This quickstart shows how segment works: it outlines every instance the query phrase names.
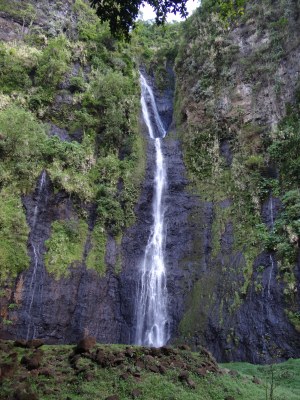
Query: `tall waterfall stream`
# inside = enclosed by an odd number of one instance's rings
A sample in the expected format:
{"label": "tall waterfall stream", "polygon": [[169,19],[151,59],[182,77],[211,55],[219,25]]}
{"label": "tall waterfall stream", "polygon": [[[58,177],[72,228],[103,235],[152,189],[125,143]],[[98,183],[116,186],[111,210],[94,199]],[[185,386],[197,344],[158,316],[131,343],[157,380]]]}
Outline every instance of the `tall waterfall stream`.
{"label": "tall waterfall stream", "polygon": [[140,268],[140,277],[136,307],[136,322],[137,320],[135,342],[136,344],[157,347],[163,346],[169,340],[169,321],[167,307],[168,296],[166,282],[166,273],[164,257],[165,234],[164,225],[164,199],[167,187],[167,182],[165,162],[162,150],[161,141],[166,136],[166,131],[159,115],[154,95],[152,89],[147,82],[146,78],[142,74],[140,75],[141,89],[141,101],[143,118],[148,129],[149,135],[154,142],[156,160],[155,162],[154,185],[154,198],[152,207],[153,223],[144,255]]}
{"label": "tall waterfall stream", "polygon": [[33,252],[33,266],[29,289],[29,295],[27,307],[28,323],[26,339],[35,338],[35,334],[36,336],[34,321],[32,315],[32,308],[34,300],[37,291],[42,289],[41,282],[43,275],[43,271],[38,271],[41,257],[40,250],[41,243],[40,242],[40,238],[35,236],[35,228],[38,220],[40,203],[43,196],[46,196],[44,189],[46,181],[46,171],[43,171],[39,180],[37,197],[36,204],[34,208],[32,225],[31,230],[30,238],[30,242]]}

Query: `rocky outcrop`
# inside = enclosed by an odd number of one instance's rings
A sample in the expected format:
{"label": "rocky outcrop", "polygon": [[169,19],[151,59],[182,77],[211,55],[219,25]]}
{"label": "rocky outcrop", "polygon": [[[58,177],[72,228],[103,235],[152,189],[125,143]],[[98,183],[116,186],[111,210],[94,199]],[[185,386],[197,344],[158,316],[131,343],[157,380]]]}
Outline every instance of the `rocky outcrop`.
{"label": "rocky outcrop", "polygon": [[46,36],[51,37],[64,33],[71,37],[75,37],[77,33],[76,25],[77,19],[73,9],[74,5],[74,0],[69,0],[62,2],[53,2],[34,0],[23,2],[19,0],[14,0],[4,5],[1,4],[0,16],[1,20],[0,29],[0,40],[9,41],[15,39],[22,39],[24,35],[33,31],[41,35],[46,40]]}
{"label": "rocky outcrop", "polygon": [[[33,196],[27,196],[23,200],[27,215],[28,224],[31,228],[28,246],[31,259],[31,267],[19,276],[10,299],[18,307],[9,312],[9,319],[14,322],[2,330],[2,337],[31,339],[32,338],[43,338],[49,343],[68,343],[78,341],[83,335],[90,334],[96,337],[98,341],[106,343],[119,341],[122,318],[120,314],[120,303],[118,279],[113,272],[114,266],[107,261],[108,270],[106,276],[102,278],[93,270],[87,270],[84,265],[74,265],[71,269],[68,277],[57,280],[47,272],[44,264],[45,242],[50,236],[51,223],[55,220],[73,217],[74,205],[71,199],[63,193],[54,194],[51,183],[47,175],[43,173]],[[106,246],[109,250],[112,238]]]}
{"label": "rocky outcrop", "polygon": [[[136,223],[124,233],[121,247],[122,259],[122,268],[119,276],[115,271],[118,250],[114,240],[109,238],[106,248],[107,274],[102,278],[94,270],[88,270],[83,263],[71,266],[68,276],[57,280],[46,271],[44,257],[46,251],[45,242],[50,236],[52,221],[76,218],[75,208],[79,206],[64,193],[54,193],[50,179],[45,172],[40,177],[35,191],[32,195],[24,197],[23,201],[31,231],[28,246],[32,261],[29,270],[20,274],[9,302],[19,305],[16,309],[9,311],[9,319],[14,322],[3,329],[2,336],[8,338],[42,338],[49,343],[66,343],[78,341],[83,335],[90,334],[102,343],[115,342],[132,343],[135,331],[135,306],[137,290],[138,269],[142,260],[152,224],[153,174],[155,151],[144,126],[143,133],[147,146],[146,156],[147,162],[146,174],[139,201],[136,207]],[[209,205],[200,205],[196,196],[188,192],[180,143],[172,127],[163,143],[163,150],[166,161],[168,182],[165,219],[166,225],[166,249],[165,256],[168,275],[169,311],[172,336],[176,335],[179,322],[184,310],[184,301],[195,277],[193,272],[196,261],[182,262],[193,252],[194,238],[193,232],[195,225],[192,216],[198,206],[205,213],[212,213]],[[156,92],[159,110],[167,127],[172,118],[173,91],[168,89],[165,93]],[[51,125],[51,132],[62,139],[69,139],[62,130]],[[207,230],[203,229],[198,235],[199,242],[207,246],[208,242],[206,238]],[[91,208],[90,229],[94,228]],[[206,264],[206,255],[203,249],[202,262]]]}
{"label": "rocky outcrop", "polygon": [[[197,228],[192,228],[196,257],[188,257],[184,264],[196,259],[194,270],[195,280],[185,305],[185,312],[180,324],[181,338],[197,345],[201,343],[208,347],[219,360],[250,360],[258,363],[299,356],[300,350],[297,340],[299,334],[289,319],[287,311],[289,307],[299,310],[299,280],[293,295],[287,296],[287,287],[276,253],[264,251],[260,240],[251,233],[259,231],[258,224],[264,224],[270,233],[274,229],[276,220],[282,209],[282,203],[269,188],[260,200],[258,193],[258,184],[246,178],[251,174],[251,157],[262,160],[261,166],[252,166],[256,173],[262,176],[261,181],[276,180],[280,173],[270,161],[270,156],[266,152],[264,140],[272,141],[272,133],[286,113],[289,103],[296,103],[299,84],[300,49],[299,44],[299,8],[296,1],[286,3],[285,8],[276,1],[271,4],[267,2],[247,2],[244,17],[227,30],[218,15],[207,16],[207,20],[199,14],[193,16],[187,28],[186,43],[177,61],[177,103],[189,172],[197,183],[192,189],[199,195],[200,204],[209,204],[210,213],[199,212],[194,217]],[[197,229],[202,232],[204,226],[207,230],[205,248],[198,238]],[[298,263],[292,273],[297,276],[299,268]],[[203,263],[203,253],[207,262]]]}

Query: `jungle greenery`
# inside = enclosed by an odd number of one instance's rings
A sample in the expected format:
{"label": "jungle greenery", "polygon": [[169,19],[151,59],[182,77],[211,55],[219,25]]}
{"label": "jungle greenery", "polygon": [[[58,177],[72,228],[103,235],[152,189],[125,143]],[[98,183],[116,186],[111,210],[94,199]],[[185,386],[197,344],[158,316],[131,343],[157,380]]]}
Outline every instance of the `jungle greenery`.
{"label": "jungle greenery", "polygon": [[[77,22],[76,34],[61,30],[58,34],[47,37],[38,30],[30,29],[20,42],[0,42],[0,153],[2,161],[0,168],[0,187],[5,211],[1,213],[0,236],[8,236],[1,260],[1,281],[17,274],[29,264],[26,248],[28,229],[20,198],[34,191],[38,177],[45,169],[56,191],[64,191],[75,203],[74,215],[68,220],[53,221],[45,259],[48,270],[57,278],[68,273],[68,267],[84,261],[101,274],[105,273],[105,247],[108,234],[119,242],[123,231],[135,221],[134,206],[138,197],[145,166],[143,138],[138,134],[139,92],[137,64],[142,64],[156,80],[158,88],[162,90],[169,86],[167,67],[175,62],[177,77],[175,112],[192,190],[214,205],[214,219],[212,230],[213,249],[210,257],[216,259],[221,249],[221,236],[229,219],[233,224],[235,235],[234,250],[244,252],[245,262],[239,271],[244,283],[233,281],[227,304],[233,311],[240,306],[251,282],[254,261],[259,252],[265,249],[276,254],[287,299],[293,305],[295,297],[294,267],[299,244],[299,167],[300,141],[299,97],[287,109],[287,114],[273,133],[264,126],[243,122],[243,109],[238,107],[224,119],[219,112],[219,98],[225,88],[231,96],[232,68],[238,67],[244,82],[253,84],[253,90],[259,92],[265,78],[275,88],[278,95],[282,89],[276,71],[277,62],[287,53],[287,40],[296,2],[277,1],[274,8],[270,0],[263,0],[261,7],[258,2],[203,0],[201,9],[185,22],[160,26],[136,21],[130,45],[114,38],[109,31],[113,29],[116,34],[132,25],[138,2],[131,2],[131,14],[119,20],[116,13],[125,8],[107,10],[111,2],[94,4],[104,19],[113,21],[111,26],[101,23],[95,12],[83,0],[75,0],[72,11]],[[270,41],[246,56],[241,57],[237,47],[228,36],[229,28],[251,19],[255,20],[259,31],[268,30]],[[271,194],[282,201],[282,210],[272,230],[267,230],[260,217],[261,206]],[[16,4],[0,1],[0,9],[16,17],[20,11],[23,23],[31,26],[35,11],[25,7],[18,11]],[[158,17],[163,22],[167,10],[184,12],[184,2],[159,2]],[[300,325],[297,310],[293,306],[286,311],[296,327]],[[96,223],[92,226],[88,221],[91,203],[96,206]],[[227,160],[222,149],[227,142],[233,154],[232,160]],[[211,287],[198,284],[194,298]],[[274,164],[280,175],[270,177],[267,172]],[[52,132],[64,131],[69,140],[63,141]],[[83,253],[88,240],[92,247],[87,255]],[[68,256],[60,244],[63,240],[68,245]],[[221,202],[227,199],[234,200],[224,207]],[[256,282],[256,291],[261,290],[261,282]],[[13,208],[19,223],[14,221]],[[18,243],[18,252],[12,252]],[[226,265],[227,273],[233,268]]]}
{"label": "jungle greenery", "polygon": [[[20,197],[32,193],[43,170],[47,172],[55,192],[62,191],[70,197],[75,207],[69,220],[60,220],[52,222],[51,235],[46,244],[45,263],[48,271],[57,279],[69,273],[69,267],[85,262],[88,268],[94,268],[101,274],[105,274],[105,249],[108,235],[113,236],[120,245],[123,230],[135,221],[134,206],[138,198],[145,167],[143,138],[139,133],[139,89],[137,65],[143,64],[149,73],[153,73],[161,90],[167,86],[169,78],[165,66],[175,59],[180,27],[180,23],[161,26],[138,21],[130,45],[112,37],[108,23],[102,24],[93,9],[84,1],[76,0],[72,7],[73,16],[76,21],[76,32],[58,25],[56,34],[47,35],[33,24],[38,14],[31,6],[14,1],[9,5],[5,2],[0,2],[0,9],[14,17],[23,16],[22,40],[15,42],[0,42],[0,136],[0,149],[2,160],[0,171],[1,190],[13,198],[16,204],[20,204]],[[3,257],[1,281],[13,276],[30,264],[26,249],[29,230],[26,223],[24,211],[20,206],[23,228],[22,235],[10,233],[10,245]],[[159,18],[163,19],[173,3],[173,11],[184,10],[184,2],[165,2],[160,4]],[[90,204],[96,206],[95,223],[88,225]],[[3,232],[13,228],[7,212],[7,221],[3,221]],[[18,240],[20,244],[19,253],[11,254]],[[9,267],[12,257],[16,258],[15,266]],[[86,243],[90,243],[89,252],[85,254]],[[61,140],[58,132],[63,132],[65,140]]]}
{"label": "jungle greenery", "polygon": [[[86,260],[89,267],[94,267],[102,274],[105,270],[104,254],[107,235],[119,237],[124,229],[135,221],[134,209],[144,171],[144,144],[138,128],[139,108],[139,90],[137,69],[134,63],[132,50],[128,45],[113,38],[106,23],[102,25],[95,13],[86,2],[76,0],[71,9],[78,21],[76,38],[61,32],[54,36],[46,37],[34,28],[24,34],[21,42],[0,42],[0,150],[2,162],[0,168],[0,184],[4,207],[1,214],[0,234],[5,236],[5,250],[1,256],[1,279],[4,283],[9,277],[13,277],[29,264],[26,248],[29,233],[20,197],[32,193],[43,170],[47,172],[56,192],[63,191],[72,198],[75,208],[70,220],[53,221],[51,235],[46,245],[48,250],[45,260],[49,272],[57,278],[68,273],[68,266],[83,262],[85,241],[90,237],[92,246]],[[88,227],[89,208],[91,203],[96,204],[96,222],[93,227]],[[0,3],[1,9],[16,16],[16,3]],[[67,140],[63,141],[53,132],[63,132]],[[100,235],[102,240],[97,244]]]}
{"label": "jungle greenery", "polygon": [[[251,286],[257,293],[262,293],[261,271],[256,275],[260,278],[253,282],[256,273],[253,269],[254,262],[262,251],[269,251],[277,260],[279,269],[277,279],[283,284],[288,317],[298,330],[300,323],[297,307],[297,294],[295,268],[299,251],[299,165],[300,161],[299,122],[299,94],[295,93],[295,102],[286,105],[286,116],[273,131],[262,121],[257,124],[245,121],[245,106],[238,103],[236,76],[253,90],[253,99],[257,98],[267,79],[277,96],[282,96],[283,87],[278,70],[279,61],[289,54],[291,43],[298,44],[295,26],[300,4],[296,1],[276,1],[264,0],[260,2],[203,0],[201,8],[182,24],[182,33],[175,66],[177,81],[175,107],[179,136],[183,144],[184,155],[191,185],[191,190],[213,205],[212,244],[211,257],[213,266],[208,279],[198,280],[189,298],[190,309],[182,320],[181,329],[187,335],[194,330],[197,305],[201,303],[202,310],[211,310],[213,299],[212,292],[220,274],[225,278],[231,276],[227,283],[219,312],[222,316],[222,307],[227,307],[233,314],[241,305]],[[259,36],[267,33],[269,40],[256,46],[246,54],[242,54],[232,35],[234,29],[254,22]],[[222,265],[218,265],[221,252],[222,236],[230,222],[234,233],[233,252],[243,253],[244,261],[237,266],[224,255]],[[281,209],[272,229],[267,229],[261,218],[261,209],[271,196],[280,199]],[[197,323],[200,331],[206,322],[198,318]],[[193,218],[202,222],[201,210]],[[229,98],[234,103],[234,107],[227,103]],[[260,265],[263,272],[268,265]]]}
{"label": "jungle greenery", "polygon": [[140,7],[144,4],[149,4],[154,10],[156,14],[156,23],[159,25],[164,24],[168,13],[180,14],[183,18],[187,16],[186,4],[188,0],[159,0],[161,1],[153,0],[119,0],[115,1],[107,0],[90,0],[91,4],[96,10],[97,14],[100,18],[102,22],[109,22],[109,24],[112,34],[119,37],[124,37],[129,40],[130,34],[130,30],[135,27],[137,17],[138,17]]}

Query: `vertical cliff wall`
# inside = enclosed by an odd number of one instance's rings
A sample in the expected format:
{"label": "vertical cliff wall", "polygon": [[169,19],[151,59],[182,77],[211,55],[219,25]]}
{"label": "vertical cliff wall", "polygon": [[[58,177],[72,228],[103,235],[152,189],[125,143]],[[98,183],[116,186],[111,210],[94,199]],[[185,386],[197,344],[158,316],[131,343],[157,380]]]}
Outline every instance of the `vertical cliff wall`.
{"label": "vertical cliff wall", "polygon": [[[66,2],[15,2],[1,4],[1,39],[0,150],[4,165],[0,170],[2,209],[0,216],[0,234],[4,250],[1,257],[1,337],[43,338],[52,343],[74,342],[86,334],[94,335],[100,342],[132,343],[136,327],[135,314],[138,271],[152,224],[152,216],[154,149],[139,113],[139,87],[137,66],[133,62],[133,51],[140,56],[135,41],[131,47],[115,41],[85,3],[79,0]],[[244,2],[244,9],[219,13],[217,2],[203,1],[203,8],[188,20],[183,27],[180,45],[161,53],[150,46],[153,63],[145,66],[145,73],[154,91],[160,114],[168,131],[162,149],[167,165],[168,183],[166,205],[166,261],[172,343],[180,341],[208,347],[219,360],[242,360],[261,362],[299,356],[299,188],[298,158],[299,140],[299,5],[297,1]],[[174,72],[167,60],[173,58],[178,49]]]}
{"label": "vertical cliff wall", "polygon": [[[218,7],[219,2],[205,1],[203,7],[185,25],[182,45],[179,51],[176,68],[177,78],[176,111],[179,133],[182,140],[191,191],[198,194],[202,205],[209,205],[207,215],[200,208],[192,215],[195,253],[193,288],[185,305],[186,309],[180,324],[181,337],[194,343],[205,344],[219,360],[249,360],[253,362],[264,362],[276,359],[299,356],[299,231],[295,229],[299,215],[291,214],[290,207],[299,207],[299,182],[294,168],[287,162],[292,148],[299,148],[298,134],[299,102],[299,1],[279,2],[244,2],[243,8]],[[207,231],[207,245],[205,249],[197,237],[205,226]],[[207,262],[202,262],[205,253]]]}
{"label": "vertical cliff wall", "polygon": [[0,119],[2,164],[0,173],[2,206],[0,235],[2,240],[1,275],[1,337],[25,338],[41,337],[51,343],[75,342],[88,333],[101,342],[119,342],[125,321],[121,313],[120,281],[122,232],[135,221],[134,208],[140,193],[140,186],[144,173],[144,152],[142,136],[139,131],[139,92],[138,75],[129,46],[112,38],[106,25],[102,25],[88,4],[81,0],[62,2],[35,1],[21,2],[17,0],[9,3],[1,2],[1,23],[0,34],[1,70]]}

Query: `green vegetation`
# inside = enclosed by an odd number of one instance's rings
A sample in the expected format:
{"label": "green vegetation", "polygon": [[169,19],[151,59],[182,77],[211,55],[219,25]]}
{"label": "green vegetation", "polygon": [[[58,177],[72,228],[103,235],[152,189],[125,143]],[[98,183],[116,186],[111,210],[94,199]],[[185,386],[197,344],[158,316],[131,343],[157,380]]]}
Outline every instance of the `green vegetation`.
{"label": "green vegetation", "polygon": [[50,89],[54,90],[62,80],[69,69],[69,65],[71,60],[70,44],[65,36],[61,35],[57,37],[50,40],[47,45],[44,49],[38,63],[36,73],[36,85],[40,86],[44,89]]}
{"label": "green vegetation", "polygon": [[52,225],[51,234],[50,238],[46,241],[47,252],[45,258],[45,264],[48,271],[51,274],[57,279],[68,274],[68,267],[76,265],[76,262],[80,263],[82,261],[85,242],[87,234],[87,224],[83,221],[72,219],[69,220],[61,221],[55,221]]}
{"label": "green vegetation", "polygon": [[[131,400],[135,392],[141,400],[164,400],[168,399],[189,400],[223,400],[231,397],[237,400],[266,400],[266,384],[270,383],[269,366],[257,366],[245,363],[234,363],[221,365],[227,373],[221,374],[215,372],[218,368],[210,357],[201,351],[197,353],[192,353],[187,350],[170,349],[171,355],[149,355],[150,350],[146,348],[117,345],[97,345],[88,353],[84,353],[74,357],[73,347],[65,345],[57,346],[43,346],[38,350],[26,349],[15,347],[10,342],[1,342],[2,350],[0,356],[0,365],[5,365],[2,385],[0,390],[1,398],[7,398],[17,392],[49,400],[53,399],[62,400],[68,397],[75,399],[104,399],[109,396],[118,395],[121,400]],[[300,391],[299,382],[300,360],[290,360],[285,363],[274,365],[274,397],[283,400],[295,400],[299,398]],[[25,356],[29,360],[33,355],[40,365],[32,370],[39,373],[27,373]],[[12,371],[15,379],[5,375],[8,371]],[[178,378],[183,372],[187,374],[188,378]],[[238,371],[236,375],[229,373],[228,369]],[[256,376],[256,383],[252,382]],[[22,376],[22,381],[18,380]]]}
{"label": "green vegetation", "polygon": [[[287,105],[287,114],[276,130],[269,128],[262,115],[258,124],[254,123],[257,108],[261,107],[259,97],[263,95],[265,80],[274,90],[274,95],[279,102],[282,84],[277,63],[289,54],[291,40],[295,46],[299,41],[294,35],[293,16],[297,9],[297,4],[287,1],[276,1],[276,6],[268,0],[258,2],[207,0],[202,2],[201,9],[183,23],[182,34],[175,65],[177,78],[176,85],[175,112],[179,136],[183,143],[184,159],[189,178],[191,191],[213,205],[213,220],[211,228],[211,247],[208,278],[200,276],[187,300],[187,311],[180,326],[183,337],[192,337],[196,333],[201,337],[206,328],[208,314],[213,311],[220,316],[219,323],[223,324],[223,312],[233,315],[243,302],[251,286],[258,293],[264,291],[260,280],[253,281],[253,265],[261,251],[272,251],[280,267],[277,279],[283,283],[286,300],[286,312],[293,324],[298,328],[296,281],[294,270],[299,249],[299,100],[297,93],[295,104]],[[261,221],[261,208],[270,195],[280,198],[283,207],[271,231]],[[247,51],[240,51],[239,39],[253,37],[254,30],[259,35]],[[230,249],[222,250],[222,238],[227,229],[231,229],[233,242]],[[203,221],[203,211],[199,210],[198,220]],[[275,170],[279,171],[279,178],[274,177]]]}
{"label": "green vegetation", "polygon": [[226,24],[233,23],[236,19],[244,14],[244,10],[247,0],[203,0],[201,3],[201,12],[206,16],[210,15],[211,13],[215,13],[219,15]]}
{"label": "green vegetation", "polygon": [[95,269],[100,275],[104,275],[106,271],[105,259],[106,245],[106,235],[105,231],[101,225],[97,224],[94,228],[91,237],[91,249],[89,252],[86,262],[87,267],[90,268]]}
{"label": "green vegetation", "polygon": [[[70,219],[53,222],[51,236],[47,243],[48,252],[45,257],[48,270],[57,278],[66,274],[70,265],[83,260],[83,250],[88,234],[87,230],[85,204],[97,203],[97,226],[91,234],[91,254],[86,256],[88,267],[95,267],[102,275],[105,271],[104,255],[107,233],[120,238],[124,229],[135,221],[134,209],[139,193],[140,184],[143,178],[145,166],[143,141],[139,133],[138,119],[139,107],[139,93],[138,76],[133,60],[132,48],[127,44],[118,41],[112,37],[107,24],[102,25],[95,13],[87,3],[81,0],[76,0],[71,10],[77,23],[78,36],[67,29],[57,29],[57,34],[42,32],[32,23],[39,15],[39,10],[32,9],[18,2],[0,2],[0,9],[15,18],[19,16],[23,23],[21,41],[0,43],[0,150],[2,162],[0,168],[0,189],[4,194],[9,190],[15,198],[15,204],[19,204],[19,196],[33,192],[42,170],[46,170],[56,191],[65,191],[72,199],[76,209]],[[8,276],[7,263],[16,257],[16,265],[11,266],[12,277],[29,265],[27,253],[21,263],[13,250],[13,246],[8,246],[2,266],[3,278]],[[49,123],[65,131],[70,138],[78,140],[62,141],[57,136],[47,136]],[[7,221],[3,221],[8,237],[14,238],[13,228],[7,215]],[[27,234],[20,236],[20,253],[26,249]],[[72,232],[71,224],[78,224],[78,233]],[[21,220],[26,224],[24,214]]]}
{"label": "green vegetation", "polygon": [[158,26],[150,22],[138,21],[135,29],[132,34],[131,41],[131,45],[138,63],[144,66],[148,73],[154,77],[156,86],[160,91],[173,86],[172,78],[166,68],[174,63],[177,52],[182,27],[181,23],[169,23],[162,26]]}
{"label": "green vegetation", "polygon": [[17,20],[21,22],[22,23],[22,27],[20,33],[24,33],[24,29],[25,25],[30,27],[35,19],[36,17],[36,11],[35,7],[31,4],[30,4],[16,0],[10,0],[12,1],[8,2],[5,0],[0,0],[0,9],[2,12],[7,13]]}
{"label": "green vegetation", "polygon": [[27,90],[33,85],[29,75],[36,66],[41,53],[37,48],[30,47],[24,44],[20,45],[3,43],[0,43],[0,82],[2,93],[10,93],[17,90]]}
{"label": "green vegetation", "polygon": [[33,190],[37,179],[45,163],[43,154],[47,138],[44,127],[31,112],[15,104],[9,106],[0,112],[0,149],[2,162],[0,168],[0,180],[2,187],[13,185],[19,193],[27,193]]}
{"label": "green vegetation", "polygon": [[[278,364],[273,364],[261,366],[262,365],[255,365],[247,363],[233,363],[221,364],[222,368],[227,368],[233,371],[236,371],[246,377],[256,377],[260,383],[261,388],[265,391],[265,395],[261,395],[261,399],[269,400],[276,399],[280,399],[284,400],[295,399],[300,396],[300,379],[299,377],[300,359],[289,359],[288,361]],[[271,397],[271,385],[273,385],[273,397]]]}
{"label": "green vegetation", "polygon": [[28,267],[29,263],[29,258],[27,252],[27,239],[29,231],[26,222],[25,215],[20,198],[14,191],[12,187],[3,189],[0,194],[1,207],[0,210],[0,240],[1,244],[0,261],[0,281],[3,282],[9,283],[9,279],[14,279],[24,269]]}

